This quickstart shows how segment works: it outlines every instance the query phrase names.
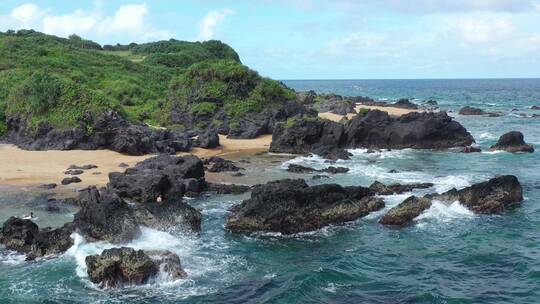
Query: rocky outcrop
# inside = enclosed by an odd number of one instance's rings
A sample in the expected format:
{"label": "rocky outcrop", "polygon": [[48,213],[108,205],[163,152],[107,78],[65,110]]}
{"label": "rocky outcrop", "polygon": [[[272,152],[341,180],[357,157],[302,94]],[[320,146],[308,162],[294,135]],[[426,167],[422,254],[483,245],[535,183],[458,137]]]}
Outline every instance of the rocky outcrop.
{"label": "rocky outcrop", "polygon": [[204,164],[207,168],[207,171],[210,172],[216,173],[217,172],[236,172],[240,170],[243,170],[243,168],[236,166],[234,162],[218,157],[217,158],[216,156],[205,159]]}
{"label": "rocky outcrop", "polygon": [[375,181],[369,188],[376,193],[380,195],[385,195],[400,194],[411,191],[415,189],[425,189],[430,188],[435,185],[431,183],[419,183],[407,184],[403,185],[398,183],[387,185],[377,181]]}
{"label": "rocky outcrop", "polygon": [[469,187],[459,190],[454,189],[439,195],[428,195],[429,198],[447,202],[453,202],[458,201],[463,205],[475,213],[488,214],[497,214],[502,213],[510,209],[517,204],[523,201],[523,192],[522,187],[517,178],[511,175],[506,175],[493,178],[488,181],[475,184]]}
{"label": "rocky outcrop", "polygon": [[[406,148],[421,149],[442,149],[468,146],[475,142],[473,138],[462,125],[455,121],[444,112],[436,113],[411,113],[398,117],[390,116],[387,112],[372,110],[365,113],[360,113],[344,124],[323,120],[311,120],[299,119],[291,126],[281,125],[277,127],[274,132],[270,149],[271,152],[302,154],[313,153],[326,157],[330,155],[337,158],[348,158],[347,152],[342,149],[355,148],[388,149],[402,149]],[[338,151],[336,154],[331,151]]]}
{"label": "rocky outcrop", "polygon": [[321,169],[316,169],[296,164],[290,164],[287,169],[288,172],[304,174],[305,173],[324,173],[337,174],[346,173],[350,170],[349,168],[341,167],[337,167],[331,166],[327,168]]}
{"label": "rocky outcrop", "polygon": [[497,214],[505,212],[523,200],[522,188],[518,180],[515,176],[508,175],[497,177],[481,183],[459,190],[453,189],[442,194],[432,194],[419,198],[414,196],[410,197],[392,209],[378,221],[382,224],[389,225],[402,226],[410,223],[419,215],[424,211],[430,208],[433,200],[437,200],[447,203],[452,203],[457,201],[464,206],[476,213],[485,214]]}
{"label": "rocky outcrop", "polygon": [[50,227],[40,230],[38,226],[30,220],[21,219],[15,217],[11,217],[4,223],[0,232],[0,243],[4,245],[7,249],[16,251],[20,253],[27,254],[27,259],[30,260],[39,257],[62,253],[68,250],[73,244],[73,240],[70,236],[73,231],[72,224],[67,224],[62,227],[54,229]]}
{"label": "rocky outcrop", "polygon": [[300,154],[314,153],[330,159],[348,159],[350,154],[340,148],[345,137],[344,128],[342,124],[326,120],[317,119],[315,120],[297,119],[291,127],[284,124],[277,125],[274,131],[270,148],[270,152]]}
{"label": "rocky outcrop", "polygon": [[218,133],[214,130],[208,130],[198,135],[197,139],[193,142],[193,146],[196,147],[208,149],[212,149],[217,147],[220,146],[219,137]]}
{"label": "rocky outcrop", "polygon": [[271,182],[264,185],[258,185],[253,188],[251,198],[232,208],[232,213],[226,224],[226,228],[233,232],[244,233],[259,231],[279,232],[285,234],[291,234],[315,230],[331,224],[338,224],[357,219],[384,207],[384,202],[372,196],[373,192],[367,188],[359,187],[344,187],[334,184],[319,185],[310,187],[302,179],[292,180],[287,179]]}
{"label": "rocky outcrop", "polygon": [[114,243],[124,243],[132,240],[140,234],[140,229],[134,213],[127,203],[123,200],[113,191],[103,188],[99,192],[96,187],[90,187],[80,193],[78,200],[80,210],[75,214],[73,224],[75,229],[89,241],[106,241]]}
{"label": "rocky outcrop", "polygon": [[218,194],[241,194],[247,192],[251,190],[251,187],[245,185],[225,184],[207,183],[207,186],[205,190],[205,191],[212,192]]}
{"label": "rocky outcrop", "polygon": [[96,165],[90,164],[86,164],[88,165],[81,165],[83,166],[75,165],[69,165],[71,166],[67,169],[70,170],[86,170],[95,169],[99,167]]}
{"label": "rocky outcrop", "polygon": [[468,106],[464,106],[466,107],[461,108],[458,114],[461,115],[483,115],[487,113],[481,109]]}
{"label": "rocky outcrop", "polygon": [[477,153],[481,152],[481,148],[473,146],[467,146],[462,149],[461,150],[462,153]]}
{"label": "rocky outcrop", "polygon": [[79,175],[84,173],[84,171],[79,169],[72,169],[65,171],[64,174],[69,175]]}
{"label": "rocky outcrop", "polygon": [[420,113],[414,112],[398,117],[392,117],[386,112],[376,110],[372,110],[363,115],[359,114],[348,122],[345,126],[345,140],[342,145],[348,148],[398,149],[410,148],[417,149],[443,149],[462,146],[468,146],[474,142],[473,138],[462,125],[455,121],[444,112],[435,113],[431,112],[424,112]]}
{"label": "rocky outcrop", "polygon": [[531,144],[527,144],[524,140],[524,137],[522,133],[518,131],[513,131],[505,134],[500,137],[498,141],[495,145],[491,147],[491,150],[500,150],[509,152],[514,153],[521,152],[534,153],[534,148]]}
{"label": "rocky outcrop", "polygon": [[85,258],[89,280],[103,288],[110,288],[144,284],[148,283],[157,276],[160,271],[165,272],[172,279],[184,278],[187,276],[181,267],[180,260],[176,254],[166,251],[153,251],[147,252],[127,247],[105,249],[100,255],[92,255]]}
{"label": "rocky outcrop", "polygon": [[107,149],[131,155],[140,155],[152,153],[172,153],[191,150],[191,139],[183,134],[166,130],[156,130],[145,125],[128,122],[117,113],[111,110],[107,110],[95,116],[87,114],[81,123],[81,127],[65,130],[57,129],[48,124],[43,123],[34,128],[29,127],[24,119],[20,117],[11,117],[7,119],[7,131],[6,140],[24,149],[33,150],[70,150],[79,149],[86,150]]}
{"label": "rocky outcrop", "polygon": [[165,155],[160,155],[143,161],[131,168],[126,169],[125,173],[110,173],[108,187],[114,191],[121,197],[135,202],[135,215],[138,222],[146,226],[162,230],[184,228],[193,231],[200,231],[201,220],[202,216],[196,209],[183,202],[182,197],[188,193],[200,193],[206,189],[206,182],[204,178],[204,171],[203,162],[195,156],[189,156],[181,157]]}
{"label": "rocky outcrop", "polygon": [[424,211],[430,208],[432,204],[430,199],[426,198],[419,198],[415,196],[411,196],[397,206],[393,208],[384,215],[378,222],[385,225],[402,226],[412,222],[414,218],[418,216]]}
{"label": "rocky outcrop", "polygon": [[329,112],[340,115],[346,115],[350,113],[356,113],[355,108],[356,104],[354,98],[344,97],[339,95],[333,94],[321,94],[315,97],[315,101],[312,107],[319,112]]}
{"label": "rocky outcrop", "polygon": [[412,103],[409,99],[404,98],[400,99],[391,106],[405,109],[417,109],[419,108],[417,104]]}
{"label": "rocky outcrop", "polygon": [[64,185],[68,185],[74,183],[79,183],[83,181],[78,177],[76,176],[70,176],[72,177],[67,177],[61,180],[61,184]]}

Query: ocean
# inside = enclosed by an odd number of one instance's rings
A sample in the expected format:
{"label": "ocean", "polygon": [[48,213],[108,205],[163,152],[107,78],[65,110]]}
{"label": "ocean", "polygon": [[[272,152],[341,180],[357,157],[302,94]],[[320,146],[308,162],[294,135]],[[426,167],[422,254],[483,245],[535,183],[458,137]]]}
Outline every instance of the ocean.
{"label": "ocean", "polygon": [[[174,282],[159,279],[151,285],[103,291],[92,285],[87,278],[84,258],[113,246],[106,243],[88,243],[75,234],[75,244],[64,256],[26,263],[21,256],[0,248],[0,303],[184,303],[540,303],[540,151],[529,155],[487,151],[503,133],[514,130],[523,131],[526,141],[540,148],[540,117],[533,117],[540,112],[529,108],[540,104],[540,79],[494,79],[489,80],[298,80],[284,82],[293,89],[350,95],[361,95],[389,101],[404,97],[419,103],[432,98],[468,129],[484,152],[467,154],[438,151],[396,150],[369,154],[363,149],[352,150],[353,158],[337,163],[352,170],[348,173],[313,182],[308,176],[285,172],[288,164],[295,163],[321,168],[330,166],[318,157],[292,157],[269,155],[251,157],[254,164],[240,181],[255,183],[282,178],[306,178],[309,183],[332,183],[367,186],[376,180],[387,183],[433,182],[437,192],[465,187],[501,174],[515,174],[523,185],[525,199],[522,205],[503,215],[475,215],[456,202],[448,206],[437,203],[416,219],[414,224],[398,230],[379,225],[377,221],[387,210],[403,201],[410,193],[385,197],[386,209],[345,225],[332,226],[313,232],[287,236],[277,234],[235,235],[224,230],[227,208],[247,197],[230,195],[196,198],[188,201],[204,213],[201,235],[174,235],[145,228],[140,238],[126,245],[136,248],[172,250],[181,257],[188,279]],[[0,221],[13,214],[18,215],[32,208],[36,194],[0,188]],[[467,104],[492,112],[503,112],[501,117],[459,116],[456,112]],[[39,225],[58,225],[71,219],[72,209],[68,208],[49,218],[41,212]],[[414,190],[418,196],[434,190]]]}

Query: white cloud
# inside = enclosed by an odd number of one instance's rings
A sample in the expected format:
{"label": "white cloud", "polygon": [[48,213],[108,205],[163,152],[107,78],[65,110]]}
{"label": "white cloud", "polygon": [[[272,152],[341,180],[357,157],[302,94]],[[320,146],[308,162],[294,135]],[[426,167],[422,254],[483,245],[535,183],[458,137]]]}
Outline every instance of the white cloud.
{"label": "white cloud", "polygon": [[484,19],[472,18],[459,18],[450,24],[450,29],[454,31],[463,42],[470,43],[485,43],[502,41],[512,36],[515,30],[514,24],[510,20],[502,18],[488,18]]}
{"label": "white cloud", "polygon": [[227,8],[217,11],[212,11],[207,14],[199,23],[199,40],[208,40],[214,38],[215,28],[220,24],[229,16],[235,13],[233,10]]}
{"label": "white cloud", "polygon": [[61,15],[53,15],[34,4],[24,4],[13,9],[10,15],[4,16],[0,16],[0,29],[30,29],[30,28],[50,34],[61,36],[67,36],[74,33],[85,37],[102,39],[117,37],[133,39],[140,41],[144,41],[152,39],[165,39],[169,38],[173,35],[168,31],[153,28],[147,18],[149,11],[147,4],[129,4],[120,6],[116,12],[112,15],[107,15],[102,13],[102,2],[97,0],[94,3],[94,8],[90,10],[85,10],[79,9],[67,14]]}

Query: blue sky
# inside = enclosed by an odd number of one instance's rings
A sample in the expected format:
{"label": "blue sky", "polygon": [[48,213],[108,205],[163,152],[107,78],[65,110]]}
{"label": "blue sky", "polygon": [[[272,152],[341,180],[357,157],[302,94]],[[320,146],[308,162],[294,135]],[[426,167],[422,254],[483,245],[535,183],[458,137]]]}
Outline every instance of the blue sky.
{"label": "blue sky", "polygon": [[172,38],[183,40],[220,39],[234,47],[239,53],[243,62],[264,75],[279,79],[370,79],[393,78],[473,78],[540,77],[540,0],[277,0],[210,0],[148,1],[130,0],[87,1],[1,0],[0,5],[0,30],[30,28],[61,36],[74,33],[102,44],[115,43],[143,42]]}

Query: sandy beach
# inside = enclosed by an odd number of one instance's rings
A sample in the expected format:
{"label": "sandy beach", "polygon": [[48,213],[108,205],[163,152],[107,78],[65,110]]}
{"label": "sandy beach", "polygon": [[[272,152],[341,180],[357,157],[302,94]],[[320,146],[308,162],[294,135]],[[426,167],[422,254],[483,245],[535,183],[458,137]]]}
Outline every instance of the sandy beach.
{"label": "sandy beach", "polygon": [[[25,186],[33,186],[41,184],[54,183],[58,184],[60,189],[69,190],[78,189],[92,185],[103,186],[108,182],[108,173],[113,172],[120,172],[124,170],[118,164],[125,163],[131,166],[153,155],[137,156],[130,156],[107,150],[86,151],[82,150],[60,151],[28,151],[20,149],[13,145],[4,144],[0,146],[0,163],[2,167],[0,174],[0,184],[4,185]],[[192,154],[202,158],[207,158],[213,156],[229,157],[243,155],[254,155],[268,151],[273,135],[264,135],[254,139],[229,139],[220,134],[220,147],[209,149],[195,148],[187,153],[179,153],[179,155],[187,155]],[[64,174],[70,165],[86,165],[90,163],[99,167],[96,169],[87,170],[82,174],[78,175],[83,182],[64,186],[60,185],[61,180],[69,175]],[[356,109],[358,112],[361,108],[382,110],[397,116],[412,112],[417,112],[422,110],[412,110],[393,107],[386,107],[358,105]],[[320,117],[339,122],[344,116],[327,112],[318,114]],[[219,176],[208,174],[208,180],[219,179]],[[347,114],[348,119],[352,118],[355,114]]]}
{"label": "sandy beach", "polygon": [[[20,149],[13,145],[4,144],[0,146],[0,163],[2,167],[0,174],[0,185],[29,186],[51,183],[57,183],[58,187],[67,190],[78,189],[92,185],[103,186],[108,182],[108,172],[121,172],[125,169],[118,164],[125,163],[131,166],[153,155],[137,156],[130,156],[107,150],[86,151],[82,150],[60,151],[28,151]],[[178,155],[194,154],[202,158],[214,156],[253,155],[267,151],[271,141],[271,135],[265,135],[255,139],[245,140],[234,140],[228,139],[224,136],[220,136],[221,147],[213,149],[205,149],[195,148],[189,153],[182,153]],[[78,175],[83,182],[65,186],[59,185],[62,179],[69,176],[64,174],[68,167],[72,165],[82,165],[92,164],[99,167],[95,169],[87,170],[82,174]],[[207,177],[212,180],[212,175]]]}

